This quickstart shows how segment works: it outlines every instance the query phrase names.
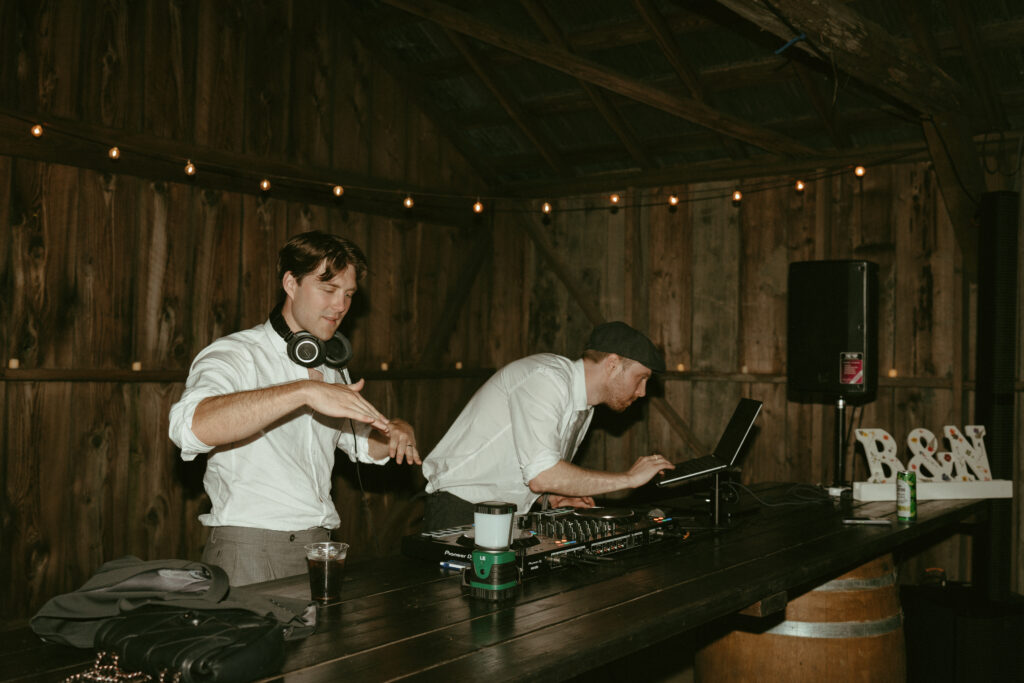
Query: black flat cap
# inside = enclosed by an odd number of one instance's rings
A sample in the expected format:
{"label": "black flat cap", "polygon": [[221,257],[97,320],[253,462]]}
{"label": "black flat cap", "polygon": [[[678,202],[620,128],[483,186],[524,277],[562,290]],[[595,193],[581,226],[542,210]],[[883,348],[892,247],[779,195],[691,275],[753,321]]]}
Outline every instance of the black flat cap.
{"label": "black flat cap", "polygon": [[645,335],[623,322],[617,321],[601,324],[594,328],[585,348],[603,352],[612,353],[639,362],[655,372],[664,372],[666,368],[663,355]]}

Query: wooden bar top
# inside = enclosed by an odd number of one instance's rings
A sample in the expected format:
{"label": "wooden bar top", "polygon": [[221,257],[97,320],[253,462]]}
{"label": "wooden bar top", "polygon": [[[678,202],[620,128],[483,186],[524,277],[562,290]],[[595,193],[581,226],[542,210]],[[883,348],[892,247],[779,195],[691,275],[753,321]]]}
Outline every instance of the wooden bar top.
{"label": "wooden bar top", "polygon": [[[891,518],[892,526],[845,525],[833,501],[800,503],[791,484],[758,486],[756,501],[748,491],[740,496],[745,513],[736,515],[727,530],[692,532],[689,538],[668,538],[657,544],[609,556],[610,561],[567,567],[527,579],[516,599],[498,605],[462,596],[459,575],[446,575],[430,562],[399,556],[349,564],[340,603],[319,608],[317,633],[305,639],[289,643],[283,673],[270,679],[291,681],[468,680],[564,680],[715,619],[784,593],[790,599],[879,555],[917,546],[952,532],[967,517],[988,511],[987,500],[940,500],[919,502],[917,522],[898,523],[893,502],[853,503],[856,515]],[[27,627],[6,633],[0,648],[0,681],[57,681],[89,667],[93,652],[43,643]],[[308,583],[304,575],[258,585],[262,593],[307,599]]]}

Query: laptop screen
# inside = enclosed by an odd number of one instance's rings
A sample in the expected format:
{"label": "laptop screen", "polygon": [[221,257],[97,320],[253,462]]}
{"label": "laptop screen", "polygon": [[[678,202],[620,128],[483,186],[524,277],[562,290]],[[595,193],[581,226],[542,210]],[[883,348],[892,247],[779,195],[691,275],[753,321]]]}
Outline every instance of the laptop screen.
{"label": "laptop screen", "polygon": [[712,454],[679,463],[674,470],[666,471],[662,479],[657,482],[657,486],[662,487],[668,486],[729,468],[736,464],[739,455],[762,405],[760,401],[745,398],[740,400],[722,435]]}
{"label": "laptop screen", "polygon": [[715,456],[730,466],[735,466],[743,445],[762,406],[762,402],[752,399],[742,398],[739,402],[717,445],[713,451]]}

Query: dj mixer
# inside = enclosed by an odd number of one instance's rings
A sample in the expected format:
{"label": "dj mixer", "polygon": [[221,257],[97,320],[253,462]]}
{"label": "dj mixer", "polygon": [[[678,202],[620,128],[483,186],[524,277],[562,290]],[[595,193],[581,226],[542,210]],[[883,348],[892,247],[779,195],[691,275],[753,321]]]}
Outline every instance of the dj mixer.
{"label": "dj mixer", "polygon": [[[528,576],[571,564],[597,561],[604,556],[658,543],[668,536],[682,537],[687,534],[677,532],[675,520],[661,508],[612,508],[556,508],[517,517],[512,532],[511,548],[515,550],[522,576]],[[401,551],[408,556],[435,562],[447,569],[462,569],[470,566],[474,544],[473,525],[468,525],[419,533],[403,538]]]}

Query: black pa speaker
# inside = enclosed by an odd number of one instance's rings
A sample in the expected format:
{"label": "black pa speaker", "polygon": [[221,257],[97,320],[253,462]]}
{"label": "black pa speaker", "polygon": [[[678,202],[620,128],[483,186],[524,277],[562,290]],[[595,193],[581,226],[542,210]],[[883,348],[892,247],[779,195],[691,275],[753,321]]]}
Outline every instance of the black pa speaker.
{"label": "black pa speaker", "polygon": [[831,403],[841,398],[851,404],[861,404],[873,401],[877,393],[878,371],[878,265],[864,260],[827,260],[790,263],[788,279],[787,336],[787,396],[792,402]]}

